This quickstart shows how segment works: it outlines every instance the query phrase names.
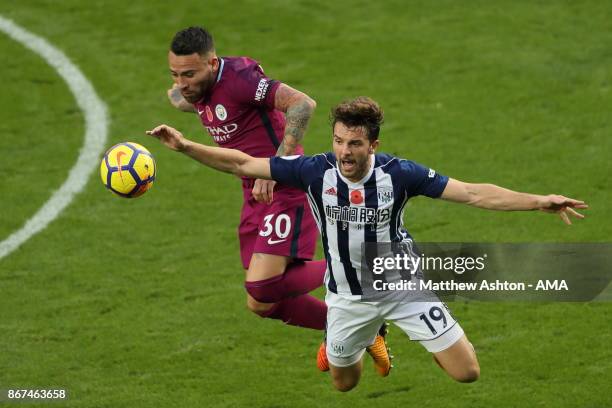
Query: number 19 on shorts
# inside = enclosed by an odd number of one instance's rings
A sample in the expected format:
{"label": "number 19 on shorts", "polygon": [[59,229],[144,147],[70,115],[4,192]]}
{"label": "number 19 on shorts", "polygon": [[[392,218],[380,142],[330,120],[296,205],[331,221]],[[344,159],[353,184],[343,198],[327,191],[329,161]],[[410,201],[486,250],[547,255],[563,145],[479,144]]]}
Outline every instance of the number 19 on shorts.
{"label": "number 19 on shorts", "polygon": [[420,313],[419,317],[427,326],[433,335],[437,335],[439,331],[442,332],[447,328],[448,322],[444,312],[441,307],[435,306],[432,306],[427,313]]}

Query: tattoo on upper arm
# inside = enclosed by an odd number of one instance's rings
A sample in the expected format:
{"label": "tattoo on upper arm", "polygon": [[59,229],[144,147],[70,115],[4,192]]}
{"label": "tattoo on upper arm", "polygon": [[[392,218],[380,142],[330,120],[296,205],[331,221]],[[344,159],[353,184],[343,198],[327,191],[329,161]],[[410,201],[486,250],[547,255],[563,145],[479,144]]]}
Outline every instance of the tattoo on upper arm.
{"label": "tattoo on upper arm", "polygon": [[274,105],[275,103],[275,109],[279,110],[286,113],[288,109],[294,101],[295,96],[300,92],[283,83],[282,82],[276,91]]}
{"label": "tattoo on upper arm", "polygon": [[179,88],[172,88],[169,93],[169,97],[173,105],[178,109],[185,112],[196,112],[195,106],[184,99]]}
{"label": "tattoo on upper arm", "polygon": [[288,153],[293,153],[293,151],[301,141],[303,137],[314,108],[310,99],[304,94],[282,83],[275,95],[275,108],[286,113],[286,117],[285,136],[277,152],[277,156],[282,156]]}
{"label": "tattoo on upper arm", "polygon": [[184,99],[181,93],[179,88],[173,88],[171,91],[170,96],[173,102],[177,103],[177,104],[181,102]]}

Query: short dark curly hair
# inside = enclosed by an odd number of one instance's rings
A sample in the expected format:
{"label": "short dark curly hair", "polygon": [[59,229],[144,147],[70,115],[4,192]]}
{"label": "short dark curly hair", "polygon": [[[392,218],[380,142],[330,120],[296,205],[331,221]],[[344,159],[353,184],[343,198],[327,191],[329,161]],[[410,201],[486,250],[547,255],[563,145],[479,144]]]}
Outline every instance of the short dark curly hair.
{"label": "short dark curly hair", "polygon": [[361,127],[365,129],[367,133],[368,139],[372,142],[378,139],[380,128],[384,120],[384,116],[383,111],[378,104],[372,98],[361,96],[350,100],[346,100],[332,108],[330,116],[330,120],[333,128],[337,122],[342,123],[348,127]]}
{"label": "short dark curly hair", "polygon": [[196,26],[192,26],[179,31],[175,35],[171,43],[170,50],[177,55],[189,55],[196,53],[204,55],[211,51],[214,51],[214,43],[212,35],[203,27]]}

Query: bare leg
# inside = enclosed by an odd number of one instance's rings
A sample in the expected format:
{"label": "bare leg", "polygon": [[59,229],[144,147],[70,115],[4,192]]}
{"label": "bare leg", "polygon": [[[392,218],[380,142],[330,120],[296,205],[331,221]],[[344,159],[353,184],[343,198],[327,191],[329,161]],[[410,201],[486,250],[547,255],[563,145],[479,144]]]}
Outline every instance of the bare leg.
{"label": "bare leg", "polygon": [[467,383],[476,381],[480,375],[480,367],[473,347],[464,334],[458,341],[449,348],[440,352],[434,354],[434,358],[439,365],[446,371],[448,375],[457,381]]}
{"label": "bare leg", "polygon": [[362,368],[362,360],[359,360],[358,362],[350,366],[344,367],[335,367],[330,362],[329,366],[333,384],[336,389],[342,392],[347,392],[354,388],[359,382],[361,374]]}

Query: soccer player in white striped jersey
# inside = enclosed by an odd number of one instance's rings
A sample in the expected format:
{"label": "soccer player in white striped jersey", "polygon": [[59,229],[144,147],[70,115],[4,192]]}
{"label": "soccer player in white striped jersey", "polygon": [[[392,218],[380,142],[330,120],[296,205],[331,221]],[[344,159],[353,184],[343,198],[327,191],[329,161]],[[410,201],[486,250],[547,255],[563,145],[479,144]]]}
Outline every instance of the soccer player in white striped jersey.
{"label": "soccer player in white striped jersey", "polygon": [[[377,103],[364,96],[340,104],[332,110],[333,152],[314,156],[255,158],[239,151],[205,146],[185,139],[180,132],[163,124],[146,133],[158,138],[171,149],[182,152],[208,166],[241,176],[273,180],[305,190],[321,234],[327,266],[326,282],[327,324],[326,350],[334,386],[341,391],[348,391],[356,386],[361,375],[363,353],[372,344],[382,322],[391,321],[401,328],[411,339],[419,342],[432,353],[436,362],[454,379],[461,382],[476,382],[481,372],[474,349],[460,326],[437,298],[418,302],[394,301],[371,301],[365,296],[369,282],[362,277],[362,243],[399,242],[412,243],[412,239],[403,225],[403,209],[409,198],[420,195],[452,201],[486,209],[507,211],[538,210],[558,214],[565,223],[571,224],[569,216],[584,217],[573,209],[584,209],[588,207],[584,202],[558,195],[539,195],[516,192],[495,185],[465,183],[439,174],[433,170],[413,162],[388,155],[375,153],[379,145],[378,137],[384,114]],[[418,317],[431,316],[431,320]]]}

